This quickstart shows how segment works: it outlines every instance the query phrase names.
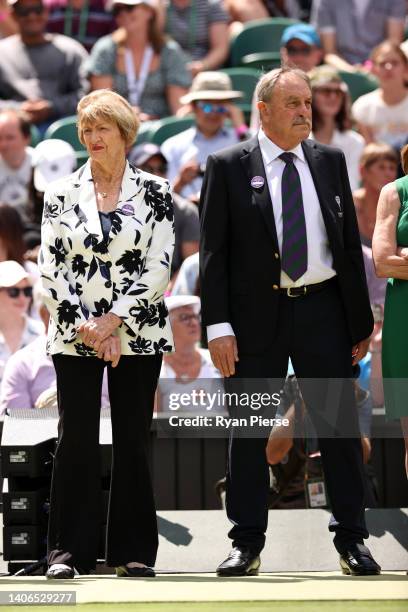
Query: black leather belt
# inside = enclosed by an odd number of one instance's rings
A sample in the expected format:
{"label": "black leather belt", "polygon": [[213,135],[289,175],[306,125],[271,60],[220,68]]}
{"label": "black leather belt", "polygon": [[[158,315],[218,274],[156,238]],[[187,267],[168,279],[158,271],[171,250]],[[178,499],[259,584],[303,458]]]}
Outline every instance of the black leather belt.
{"label": "black leather belt", "polygon": [[333,277],[322,282],[297,287],[281,288],[279,290],[280,293],[292,298],[305,296],[305,295],[319,291],[324,289],[334,282],[336,277]]}

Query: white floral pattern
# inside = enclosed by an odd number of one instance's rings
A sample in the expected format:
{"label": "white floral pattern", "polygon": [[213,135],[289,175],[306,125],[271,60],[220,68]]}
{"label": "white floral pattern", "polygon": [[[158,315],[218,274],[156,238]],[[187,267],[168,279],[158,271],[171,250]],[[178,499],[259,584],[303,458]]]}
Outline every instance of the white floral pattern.
{"label": "white floral pattern", "polygon": [[90,317],[99,316],[110,311],[119,316],[124,322],[118,329],[123,354],[155,354],[173,350],[173,341],[169,319],[163,296],[170,277],[170,266],[174,245],[174,227],[172,198],[168,181],[138,170],[127,162],[118,203],[108,240],[104,240],[97,209],[89,160],[83,167],[69,177],[52,184],[46,192],[42,225],[42,238],[39,265],[44,287],[48,295],[46,301],[51,317],[47,347],[48,354],[62,353],[71,355],[92,356],[95,352],[84,344],[75,329]]}

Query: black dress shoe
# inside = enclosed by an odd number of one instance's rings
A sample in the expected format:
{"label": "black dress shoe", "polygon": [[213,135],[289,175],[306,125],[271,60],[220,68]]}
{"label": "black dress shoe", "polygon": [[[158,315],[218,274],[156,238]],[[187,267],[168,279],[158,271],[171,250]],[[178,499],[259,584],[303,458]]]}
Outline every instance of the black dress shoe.
{"label": "black dress shoe", "polygon": [[364,545],[360,543],[356,543],[349,546],[340,556],[340,564],[343,574],[348,575],[360,576],[371,575],[377,575],[381,573],[381,568],[373,558],[368,548]]}
{"label": "black dress shoe", "polygon": [[152,568],[148,567],[128,567],[127,565],[124,565],[116,567],[116,573],[117,577],[135,577],[144,578],[155,577],[155,572]]}
{"label": "black dress shoe", "polygon": [[64,568],[53,568],[52,566],[47,570],[46,574],[46,578],[49,579],[73,579],[75,575],[75,573],[74,569],[70,567]]}
{"label": "black dress shoe", "polygon": [[217,569],[217,576],[250,576],[257,575],[260,564],[260,556],[254,554],[247,548],[234,547],[228,555],[227,559],[220,564]]}

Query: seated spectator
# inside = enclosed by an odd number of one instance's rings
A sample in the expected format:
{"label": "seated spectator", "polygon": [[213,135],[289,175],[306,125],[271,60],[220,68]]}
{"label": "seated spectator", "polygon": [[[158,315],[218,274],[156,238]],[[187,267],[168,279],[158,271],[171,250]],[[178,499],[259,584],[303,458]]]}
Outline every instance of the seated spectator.
{"label": "seated spectator", "polygon": [[[232,104],[232,100],[242,97],[242,92],[232,90],[232,84],[228,75],[220,72],[202,72],[195,77],[189,93],[180,99],[183,104],[191,104],[195,117],[195,126],[188,129],[166,140],[162,146],[162,151],[168,162],[168,178],[173,185],[173,191],[191,199],[197,200],[201,188],[206,162],[208,155],[226,147],[237,143],[247,132],[242,111]],[[223,124],[227,118],[231,119],[233,127],[227,127]]]}
{"label": "seated spectator", "polygon": [[171,295],[199,295],[199,253],[197,252],[184,260],[180,268],[173,286],[171,290]]}
{"label": "seated spectator", "polygon": [[42,0],[11,0],[13,14],[19,26],[20,33],[0,40],[0,108],[13,106],[25,111],[29,116],[30,121],[38,125],[43,129],[51,122],[60,117],[75,114],[78,101],[84,94],[87,85],[82,70],[87,53],[81,45],[67,36],[46,34],[48,14]]}
{"label": "seated spectator", "polygon": [[186,67],[187,59],[177,42],[164,39],[158,25],[158,15],[155,0],[113,0],[113,12],[119,27],[113,34],[102,38],[93,47],[87,67],[92,89],[110,88],[125,97],[137,110],[142,121],[160,118],[176,113],[180,106],[180,98],[187,90],[192,79]]}
{"label": "seated spectator", "polygon": [[[34,303],[43,323],[45,332],[40,335],[27,346],[16,351],[8,360],[5,369],[0,394],[0,415],[15,409],[39,408],[49,404],[54,391],[56,396],[56,374],[51,357],[47,355],[46,350],[47,335],[49,319],[49,313],[46,307],[44,299],[46,295],[42,287],[41,281],[38,281],[34,288]],[[107,390],[106,371],[105,369],[102,391],[102,407],[109,405],[109,400]],[[45,397],[46,393],[49,397],[46,405]]]}
{"label": "seated spectator", "polygon": [[32,164],[33,168],[32,177],[32,186],[37,194],[36,201],[32,203],[36,208],[32,207],[30,211],[31,220],[37,224],[41,224],[43,208],[43,197],[47,187],[50,183],[59,179],[66,177],[76,170],[76,158],[75,151],[69,143],[60,139],[47,139],[40,142],[35,148],[32,155]]}
{"label": "seated spectator", "polygon": [[12,16],[7,0],[0,0],[0,39],[11,35],[17,33],[18,27],[15,21]]}
{"label": "seated spectator", "polygon": [[231,36],[234,37],[243,29],[244,24],[248,22],[271,17],[289,17],[295,19],[301,19],[302,11],[297,0],[224,0],[224,5],[228,12],[231,18],[230,31]]}
{"label": "seated spectator", "polygon": [[25,269],[15,261],[2,261],[0,265],[0,385],[2,380],[4,369],[9,357],[19,349],[33,342],[43,331],[43,324],[27,316],[32,296],[32,283]]}
{"label": "seated spectator", "polygon": [[214,367],[208,350],[197,347],[201,335],[200,314],[200,299],[195,296],[171,296],[165,299],[170,316],[175,345],[175,352],[164,355],[157,391],[157,412],[165,412],[176,410],[183,412],[205,412],[210,413],[224,411],[223,403],[216,401],[212,407],[206,399],[195,404],[175,406],[171,397],[181,393],[190,394],[193,400],[192,392],[202,390],[206,393],[216,394],[224,391],[220,372]]}
{"label": "seated spectator", "polygon": [[89,52],[98,39],[113,32],[115,28],[115,21],[111,12],[106,10],[105,5],[105,0],[45,0],[46,5],[49,12],[47,27],[47,31],[51,33],[65,34],[81,43]]}
{"label": "seated spectator", "polygon": [[313,132],[310,137],[323,144],[334,146],[341,149],[345,155],[351,189],[355,189],[359,186],[360,178],[359,167],[360,157],[364,148],[364,140],[362,136],[351,129],[350,102],[347,85],[342,80],[335,69],[328,66],[319,66],[310,73],[312,93]]}
{"label": "seated spectator", "polygon": [[325,55],[324,61],[339,70],[354,71],[367,61],[373,48],[386,39],[398,45],[402,42],[404,31],[404,21],[406,13],[406,0],[341,0],[313,0],[311,22],[319,30]]}
{"label": "seated spectator", "polygon": [[[174,192],[173,197],[175,235],[175,244],[171,268],[172,275],[178,271],[183,261],[192,254],[197,252],[199,247],[199,219],[197,206],[175,193]],[[167,172],[167,161],[165,157],[158,146],[150,143],[143,143],[134,147],[129,156],[129,161],[142,170],[162,178],[166,178]]]}
{"label": "seated spectator", "polygon": [[26,246],[24,238],[24,226],[21,217],[16,209],[9,205],[0,203],[0,262],[11,260],[15,261],[23,267],[32,280],[37,280],[39,277],[39,271],[36,264],[26,259]]}
{"label": "seated spectator", "polygon": [[371,55],[372,71],[379,80],[379,88],[358,98],[354,103],[352,109],[353,116],[357,122],[359,131],[363,135],[367,142],[384,142],[399,149],[408,139],[408,91],[406,86],[408,75],[408,58],[396,43],[384,42],[374,49]]}
{"label": "seated spectator", "polygon": [[0,201],[17,208],[24,219],[27,215],[28,189],[32,171],[32,154],[33,150],[29,145],[31,140],[30,123],[28,116],[24,111],[11,109],[0,111]]}
{"label": "seated spectator", "polygon": [[376,220],[377,206],[380,193],[383,187],[397,178],[398,157],[395,151],[389,146],[385,144],[377,144],[373,143],[366,146],[363,151],[360,161],[360,170],[362,181],[362,187],[353,192],[353,196],[355,205],[361,240],[363,244],[371,247],[372,239]]}
{"label": "seated spectator", "polygon": [[206,70],[214,70],[222,67],[227,59],[229,51],[228,22],[229,18],[223,7],[223,0],[162,0],[165,12],[165,31],[181,46],[189,60],[187,66],[193,77],[200,72]]}
{"label": "seated spectator", "polygon": [[[306,72],[310,71],[321,63],[323,55],[320,38],[315,28],[309,24],[300,23],[289,26],[285,29],[281,38],[280,45],[281,65],[289,65],[298,68]],[[255,134],[259,130],[260,124],[256,93],[254,92],[252,102],[250,126],[252,134]]]}

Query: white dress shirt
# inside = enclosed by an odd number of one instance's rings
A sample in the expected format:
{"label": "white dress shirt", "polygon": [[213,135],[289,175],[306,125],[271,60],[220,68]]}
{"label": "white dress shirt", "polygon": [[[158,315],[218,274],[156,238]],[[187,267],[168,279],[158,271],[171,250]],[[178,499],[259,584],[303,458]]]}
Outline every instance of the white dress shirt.
{"label": "white dress shirt", "polygon": [[[333,260],[317,194],[310,170],[304,155],[301,143],[290,151],[295,155],[294,163],[300,177],[306,226],[308,249],[308,268],[304,275],[294,282],[285,272],[281,271],[280,284],[281,288],[296,287],[323,282],[336,275],[333,265]],[[261,128],[258,133],[258,138],[265,169],[267,181],[272,203],[274,218],[280,253],[282,254],[283,227],[281,187],[282,175],[286,164],[278,157],[285,151],[272,142],[265,134]],[[208,341],[226,335],[234,335],[232,326],[226,322],[207,326],[207,333]]]}

